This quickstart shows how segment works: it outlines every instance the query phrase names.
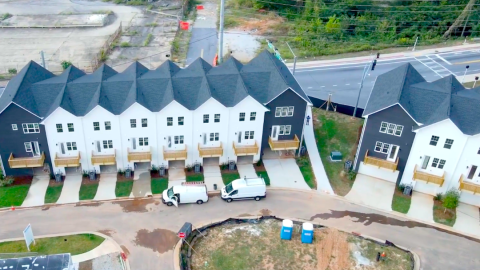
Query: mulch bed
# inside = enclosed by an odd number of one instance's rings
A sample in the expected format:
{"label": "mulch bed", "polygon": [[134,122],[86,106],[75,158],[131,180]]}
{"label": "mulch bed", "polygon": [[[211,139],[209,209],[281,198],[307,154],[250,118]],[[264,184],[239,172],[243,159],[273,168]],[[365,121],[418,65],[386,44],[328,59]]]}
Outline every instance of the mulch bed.
{"label": "mulch bed", "polygon": [[261,162],[260,166],[257,166],[257,164],[253,164],[254,167],[256,172],[266,172],[266,170],[264,166],[263,162]]}
{"label": "mulch bed", "polygon": [[131,175],[131,177],[130,178],[126,178],[125,175],[126,174],[118,174],[117,172],[117,182],[119,182],[132,181],[134,177],[134,173],[132,170]]}
{"label": "mulch bed", "polygon": [[50,180],[49,182],[49,186],[60,186],[64,184],[65,177],[63,175],[63,178],[61,182],[57,182],[54,180]]}
{"label": "mulch bed", "polygon": [[96,180],[90,180],[90,178],[88,177],[82,177],[82,185],[98,184],[100,180],[100,174],[96,174]]}
{"label": "mulch bed", "polygon": [[238,171],[236,167],[235,166],[235,170],[230,170],[226,169],[222,170],[221,168],[221,174],[234,174],[234,173],[238,174]]}
{"label": "mulch bed", "polygon": [[185,170],[185,174],[186,176],[193,175],[202,174],[203,172],[203,166],[200,167],[200,172],[198,173],[197,174],[193,168],[189,171],[186,169]]}
{"label": "mulch bed", "polygon": [[441,201],[435,200],[434,201],[434,217],[441,220],[450,220],[455,219],[456,215],[456,209],[450,210],[451,209],[447,209],[445,212],[445,208],[443,205]]}
{"label": "mulch bed", "polygon": [[161,176],[159,172],[158,170],[158,172],[154,172],[150,171],[151,177],[152,178],[167,178],[168,176],[168,169],[165,169],[165,175]]}
{"label": "mulch bed", "polygon": [[14,178],[14,182],[10,185],[9,186],[26,185],[31,185],[33,178],[33,176],[16,176],[12,178]]}

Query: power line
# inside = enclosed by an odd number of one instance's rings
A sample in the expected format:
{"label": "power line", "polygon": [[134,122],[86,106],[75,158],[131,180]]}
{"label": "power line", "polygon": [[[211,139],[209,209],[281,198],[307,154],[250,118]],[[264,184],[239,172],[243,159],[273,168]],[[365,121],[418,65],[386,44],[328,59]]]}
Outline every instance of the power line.
{"label": "power line", "polygon": [[[306,3],[308,2],[312,4],[320,4],[320,7],[329,6],[327,5],[334,6],[341,6],[364,7],[374,7],[381,8],[404,7],[416,7],[421,8],[444,7],[465,7],[468,3],[460,5],[442,5],[422,6],[418,6],[408,5],[410,6],[402,5],[389,5],[383,6],[379,5],[382,3],[386,3],[391,4],[392,2],[387,0],[385,1],[374,1],[378,3],[377,5],[373,4],[368,5],[364,4],[359,4],[337,3],[329,3],[321,2],[323,3],[318,3],[302,0],[295,0],[296,3]],[[425,2],[437,2],[440,0],[433,0],[429,1],[425,0],[424,1],[420,0],[402,0],[402,2],[409,1],[413,4],[416,2],[420,3]],[[290,4],[277,3],[275,2],[275,4],[286,5]],[[472,4],[475,6],[480,6],[480,4]],[[298,7],[300,6],[294,5],[290,5],[291,7],[292,6]],[[254,1],[261,2],[263,1],[258,0]]]}

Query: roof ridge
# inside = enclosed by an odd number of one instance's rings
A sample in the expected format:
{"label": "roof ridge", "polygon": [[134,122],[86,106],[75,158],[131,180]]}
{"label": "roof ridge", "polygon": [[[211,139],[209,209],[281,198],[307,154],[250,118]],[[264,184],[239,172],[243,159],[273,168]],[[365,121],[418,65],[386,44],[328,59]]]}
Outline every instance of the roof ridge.
{"label": "roof ridge", "polygon": [[285,78],[283,77],[279,68],[274,61],[272,54],[266,49],[265,48],[264,53],[266,50],[266,52],[268,55],[269,60],[270,60],[280,76],[285,84],[289,87],[287,88],[291,88]]}
{"label": "roof ridge", "polygon": [[397,99],[398,101],[399,102],[401,98],[402,92],[403,94],[403,90],[405,87],[406,77],[407,77],[406,75],[410,67],[410,63],[407,63],[405,66],[404,72],[402,80],[401,88],[399,92],[398,93]]}

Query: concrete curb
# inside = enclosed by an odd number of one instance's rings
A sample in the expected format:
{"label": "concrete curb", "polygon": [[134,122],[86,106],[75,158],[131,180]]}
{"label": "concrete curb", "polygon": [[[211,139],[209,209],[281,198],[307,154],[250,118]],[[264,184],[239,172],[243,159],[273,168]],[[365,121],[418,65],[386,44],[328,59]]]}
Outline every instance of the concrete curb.
{"label": "concrete curb", "polygon": [[[80,231],[78,232],[65,233],[55,234],[41,235],[39,236],[35,235],[35,239],[44,238],[57,237],[62,236],[66,236],[82,234],[93,234],[104,238],[104,239],[112,241],[116,247],[119,253],[123,253],[123,250],[119,244],[111,237],[107,235],[98,232],[90,231]],[[0,240],[0,243],[14,241],[21,241],[25,239],[23,238],[12,238],[8,239],[4,239]],[[129,262],[127,257],[124,261],[127,268],[127,270],[130,270],[130,267]],[[72,255],[72,257],[75,256],[82,255],[80,254],[76,255]]]}
{"label": "concrete curb", "polygon": [[[180,239],[175,246],[174,251],[173,258],[174,266],[174,270],[181,270],[180,265],[180,249],[182,245],[182,240]],[[395,246],[401,249],[409,251],[413,255],[414,263],[414,270],[421,270],[421,264],[420,257],[414,252],[402,246],[396,245]],[[367,235],[359,234],[352,231],[352,232],[340,230],[339,231],[350,234],[362,237],[376,242],[384,243],[387,241],[373,237]],[[274,217],[284,220],[282,219],[289,219],[293,221],[302,222],[307,222],[326,227],[322,224],[318,222],[294,218],[290,218],[279,216]],[[194,225],[194,228],[201,228],[205,226],[224,221],[229,218],[224,218],[208,222]],[[263,216],[245,216],[243,217],[230,217],[233,219],[257,219]]]}

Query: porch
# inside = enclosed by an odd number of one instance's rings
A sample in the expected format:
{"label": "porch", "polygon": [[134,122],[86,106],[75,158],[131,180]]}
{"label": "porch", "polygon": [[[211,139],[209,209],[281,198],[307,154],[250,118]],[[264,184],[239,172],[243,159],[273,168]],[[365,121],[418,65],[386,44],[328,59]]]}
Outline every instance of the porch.
{"label": "porch", "polygon": [[164,159],[168,161],[173,160],[186,160],[187,158],[187,147],[185,144],[185,149],[181,150],[166,150],[164,145],[163,147],[163,153]]}
{"label": "porch", "polygon": [[11,168],[26,168],[43,167],[45,160],[45,155],[43,151],[40,156],[36,157],[31,157],[15,158],[12,152],[10,155],[8,161],[10,169]]}
{"label": "porch", "polygon": [[459,179],[459,189],[462,191],[467,191],[472,192],[474,195],[479,194],[480,196],[480,185],[471,182],[465,181],[464,175],[462,174]]}
{"label": "porch", "polygon": [[200,144],[198,144],[198,149],[200,157],[219,157],[223,155],[223,146],[221,142],[220,141],[220,146],[216,147],[212,147],[204,148],[200,147]]}
{"label": "porch", "polygon": [[258,154],[259,148],[256,141],[254,145],[235,145],[235,142],[232,142],[233,147],[235,155],[237,156],[241,156],[254,155]]}
{"label": "porch", "polygon": [[151,149],[147,150],[149,151],[141,152],[130,152],[130,150],[128,147],[127,149],[128,155],[127,153],[128,162],[150,162],[151,160]]}
{"label": "porch", "polygon": [[58,157],[58,153],[56,153],[54,161],[55,166],[58,167],[76,167],[80,166],[80,152],[77,152],[79,153],[75,156],[71,157]]}
{"label": "porch", "polygon": [[397,169],[399,158],[397,157],[395,161],[396,162],[394,162],[379,158],[370,156],[368,156],[369,150],[367,150],[365,154],[364,161],[364,163],[369,165],[376,166],[379,168],[382,168],[394,171],[398,170]]}
{"label": "porch", "polygon": [[114,152],[113,154],[107,155],[94,155],[93,151],[92,150],[91,159],[92,165],[115,165],[116,163],[116,153]]}
{"label": "porch", "polygon": [[439,186],[440,187],[442,187],[445,179],[445,173],[443,172],[441,176],[430,174],[429,173],[417,170],[417,166],[419,165],[415,165],[413,179],[419,181],[423,181],[427,183],[428,184],[435,184]]}
{"label": "porch", "polygon": [[271,149],[271,150],[275,151],[282,150],[295,150],[299,148],[300,142],[297,136],[296,134],[293,140],[273,140],[270,136],[268,142]]}

